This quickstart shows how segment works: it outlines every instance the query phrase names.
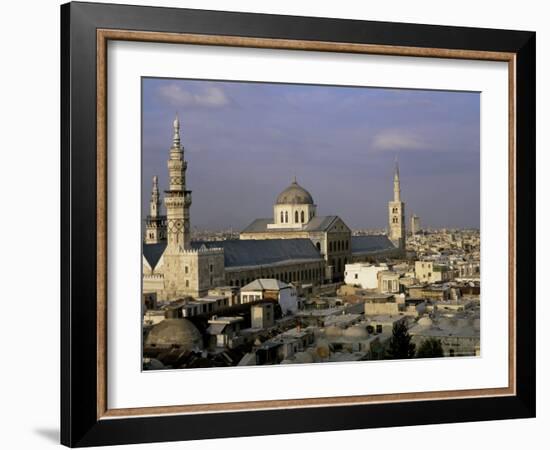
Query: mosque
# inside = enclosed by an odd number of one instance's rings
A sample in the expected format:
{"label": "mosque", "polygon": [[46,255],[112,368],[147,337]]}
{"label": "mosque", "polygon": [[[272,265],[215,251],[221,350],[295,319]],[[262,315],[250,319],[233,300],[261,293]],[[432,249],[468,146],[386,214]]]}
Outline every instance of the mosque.
{"label": "mosque", "polygon": [[406,233],[405,226],[405,205],[400,196],[399,169],[396,162],[394,177],[394,199],[388,203],[389,235],[352,236],[351,230],[339,216],[318,216],[312,195],[295,180],[276,197],[272,217],[255,219],[240,234],[239,239],[220,241],[191,241],[190,224],[191,191],[186,188],[186,163],[180,137],[180,124],[177,115],[173,125],[173,139],[168,158],[169,187],[164,193],[165,216],[161,214],[161,199],[157,176],[153,177],[153,185],[150,203],[150,212],[145,221],[143,248],[143,293],[156,293],[159,300],[169,300],[183,296],[202,297],[211,289],[224,286],[241,287],[258,278],[272,278],[299,286],[314,286],[343,280],[346,264],[375,258],[398,257],[404,254]]}

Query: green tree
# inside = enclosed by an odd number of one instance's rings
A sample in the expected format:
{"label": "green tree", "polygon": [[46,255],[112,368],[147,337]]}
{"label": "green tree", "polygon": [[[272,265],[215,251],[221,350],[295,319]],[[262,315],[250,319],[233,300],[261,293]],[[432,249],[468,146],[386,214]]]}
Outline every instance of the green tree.
{"label": "green tree", "polygon": [[392,337],[389,343],[389,347],[386,353],[386,359],[409,359],[415,357],[415,344],[411,342],[411,336],[409,335],[407,325],[402,321],[394,324],[392,332]]}
{"label": "green tree", "polygon": [[444,355],[442,345],[439,339],[432,338],[428,338],[422,342],[417,351],[416,356],[418,358],[430,358],[443,357]]}

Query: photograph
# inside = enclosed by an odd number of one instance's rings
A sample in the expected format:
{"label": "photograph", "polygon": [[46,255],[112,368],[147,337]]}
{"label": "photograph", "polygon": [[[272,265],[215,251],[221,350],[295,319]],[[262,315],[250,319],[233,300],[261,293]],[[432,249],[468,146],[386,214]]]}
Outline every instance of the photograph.
{"label": "photograph", "polygon": [[[60,184],[60,233],[45,233],[58,246],[60,278],[47,275],[53,251],[32,253],[42,259],[34,272],[27,270],[29,251],[9,251],[23,260],[9,262],[24,278],[12,286],[45,285],[45,279],[59,281],[60,305],[57,322],[39,310],[24,336],[42,336],[58,322],[60,357],[56,368],[48,371],[60,393],[59,442],[70,447],[163,443],[167,446],[237,444],[278,448],[343,446],[363,442],[374,448],[400,439],[412,448],[431,448],[448,441],[453,449],[477,443],[513,448],[535,432],[539,403],[537,385],[537,322],[546,315],[537,310],[536,258],[544,254],[536,240],[536,196],[537,46],[546,41],[537,32],[542,17],[514,8],[441,11],[434,5],[415,4],[413,16],[394,5],[376,5],[388,12],[380,15],[371,7],[300,7],[296,2],[201,9],[203,4],[126,5],[105,3],[73,2],[61,5],[56,53],[60,58],[60,80],[36,79],[36,70],[14,71],[25,82],[20,90],[7,83],[24,119],[6,153],[29,159],[27,151],[16,151],[22,136],[59,134],[61,158],[55,159],[34,144],[44,161],[55,161],[60,177],[44,164],[35,164],[37,173]],[[29,89],[51,94],[59,86],[60,127],[49,123],[52,101],[44,111],[30,111],[20,96]],[[13,61],[52,62],[40,48],[45,31]],[[52,215],[51,195],[37,203],[46,218]],[[28,183],[28,198],[36,198],[45,184]],[[52,391],[27,380],[26,389],[43,389],[38,398]],[[5,164],[14,173],[30,164]],[[38,13],[42,28],[55,22]],[[21,186],[13,181],[8,193]]]}
{"label": "photograph", "polygon": [[141,174],[142,280],[141,299],[142,341],[142,371],[333,363],[367,364],[371,361],[433,358],[480,357],[480,241],[480,92],[380,87],[141,77],[141,150]]}

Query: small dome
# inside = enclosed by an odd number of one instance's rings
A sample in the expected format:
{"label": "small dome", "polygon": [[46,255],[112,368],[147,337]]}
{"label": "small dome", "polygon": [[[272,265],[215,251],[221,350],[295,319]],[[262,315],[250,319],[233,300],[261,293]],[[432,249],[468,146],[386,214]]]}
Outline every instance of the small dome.
{"label": "small dome", "polygon": [[295,179],[289,186],[278,195],[276,202],[276,204],[303,204],[312,205],[314,204],[313,199],[310,193],[305,189],[299,185]]}
{"label": "small dome", "polygon": [[145,346],[152,346],[165,347],[175,345],[187,350],[203,350],[203,342],[202,335],[193,323],[186,319],[166,319],[151,328],[145,341]]}

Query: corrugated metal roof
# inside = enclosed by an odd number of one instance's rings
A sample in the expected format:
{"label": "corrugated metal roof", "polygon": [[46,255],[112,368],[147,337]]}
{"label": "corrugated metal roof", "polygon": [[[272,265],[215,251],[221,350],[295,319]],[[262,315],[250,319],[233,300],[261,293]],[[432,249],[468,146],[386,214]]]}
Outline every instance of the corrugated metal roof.
{"label": "corrugated metal roof", "polygon": [[390,250],[396,248],[386,235],[371,235],[367,236],[351,236],[351,246],[352,254],[356,254],[376,252],[384,250]]}

